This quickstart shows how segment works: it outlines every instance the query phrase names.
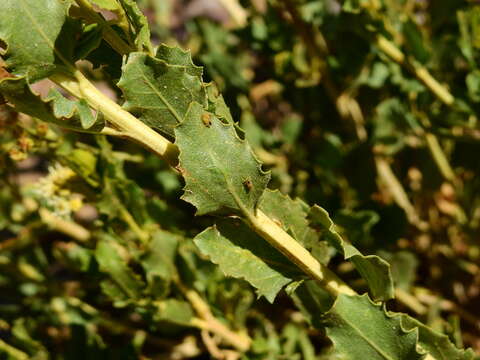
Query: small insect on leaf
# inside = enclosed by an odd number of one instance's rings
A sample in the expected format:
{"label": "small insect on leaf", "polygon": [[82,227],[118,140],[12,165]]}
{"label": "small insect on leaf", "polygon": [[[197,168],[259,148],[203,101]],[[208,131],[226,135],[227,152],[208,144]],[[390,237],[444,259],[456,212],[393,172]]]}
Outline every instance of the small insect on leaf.
{"label": "small insect on leaf", "polygon": [[248,194],[249,191],[250,192],[253,187],[253,184],[251,180],[249,179],[247,179],[242,183],[244,187]]}
{"label": "small insect on leaf", "polygon": [[203,123],[206,127],[210,127],[212,123],[210,114],[206,113],[203,113],[201,117],[201,119]]}

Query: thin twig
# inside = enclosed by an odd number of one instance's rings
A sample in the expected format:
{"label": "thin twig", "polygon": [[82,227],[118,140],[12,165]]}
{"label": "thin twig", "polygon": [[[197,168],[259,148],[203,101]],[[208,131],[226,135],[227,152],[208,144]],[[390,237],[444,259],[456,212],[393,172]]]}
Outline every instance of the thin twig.
{"label": "thin twig", "polygon": [[[329,49],[325,39],[320,31],[316,28],[308,26],[301,18],[295,5],[289,0],[285,0],[284,4],[290,14],[295,25],[306,44],[311,57],[317,57],[324,64],[321,66],[322,78],[322,82],[329,97],[336,106],[338,113],[344,120],[351,121],[355,126],[355,133],[360,142],[367,140],[367,133],[364,125],[365,121],[361,108],[357,101],[347,92],[341,92],[334,83],[330,74],[328,66],[324,63],[323,58],[329,54]],[[375,154],[375,160],[379,177],[386,186],[396,202],[407,214],[407,218],[411,224],[418,227],[425,228],[425,222],[421,221],[419,216],[409,199],[401,183],[397,178],[391,168],[389,163],[380,158],[379,155]]]}
{"label": "thin twig", "polygon": [[375,42],[379,49],[394,61],[400,65],[404,66],[408,70],[415,75],[417,79],[421,81],[435,96],[448,106],[454,105],[455,100],[454,96],[449,92],[447,88],[439,83],[430,73],[426,68],[418,64],[407,61],[406,56],[390,41],[380,34],[375,37]]}
{"label": "thin twig", "polygon": [[211,356],[216,359],[220,359],[220,360],[225,358],[224,355],[215,342],[212,338],[207,330],[202,330],[201,333],[201,337],[204,344]]}
{"label": "thin twig", "polygon": [[[107,119],[116,127],[128,134],[130,138],[142,144],[164,159],[171,165],[176,165],[178,161],[178,147],[146,125],[103,94],[77,69],[73,78],[59,74],[54,74],[51,79],[77,97],[83,98],[95,109],[102,112]],[[272,220],[259,211],[256,217],[248,219],[251,227],[279,250],[287,256],[307,274],[321,283],[333,294],[343,293],[352,295],[356,293],[326,267],[322,265],[304,248],[285,231]]]}
{"label": "thin twig", "polygon": [[[383,52],[394,61],[407,69],[412,73],[439,99],[448,106],[452,106],[456,100],[451,93],[433,77],[425,67],[411,61],[408,61],[406,56],[391,42],[381,35],[375,36],[376,44],[382,52]],[[455,175],[451,167],[443,150],[439,144],[438,140],[434,134],[427,134],[426,141],[428,147],[432,155],[432,157],[439,170],[446,180],[455,185],[456,180]]]}
{"label": "thin twig", "polygon": [[427,313],[428,309],[428,308],[421,303],[417,298],[406,291],[402,289],[396,287],[395,292],[395,296],[402,304],[406,306],[417,314],[419,315],[423,315]]}
{"label": "thin twig", "polygon": [[89,241],[90,237],[90,231],[78,224],[72,221],[66,220],[54,215],[53,213],[48,210],[44,208],[39,208],[39,214],[43,222],[48,225],[52,229],[58,231],[67,235],[81,242]]}
{"label": "thin twig", "polygon": [[430,294],[424,293],[426,292],[417,291],[415,295],[419,301],[430,306],[434,304],[438,304],[442,310],[447,311],[455,312],[464,320],[475,327],[478,332],[480,329],[480,318],[463,309],[462,307],[449,300],[440,298],[440,297]]}
{"label": "thin twig", "polygon": [[419,229],[424,231],[428,229],[428,224],[420,219],[415,209],[409,199],[403,187],[393,172],[389,163],[382,157],[376,154],[375,159],[375,164],[380,180],[388,189],[398,206],[402,208],[407,216],[408,221],[419,228]]}
{"label": "thin twig", "polygon": [[251,339],[245,334],[240,334],[232,331],[225,325],[215,318],[211,312],[209,305],[203,300],[197,292],[184,286],[180,281],[176,281],[176,285],[191,304],[198,315],[201,319],[200,321],[197,320],[192,323],[202,328],[218,335],[239,350],[243,352],[247,351],[251,345]]}
{"label": "thin twig", "polygon": [[[134,336],[140,332],[146,332],[142,329],[138,329],[126,323],[111,318],[107,315],[91,305],[76,297],[66,297],[63,298],[69,305],[80,309],[87,314],[96,318],[99,325],[109,330],[113,333],[125,333]],[[145,333],[146,337],[146,341],[152,345],[163,348],[169,348],[175,346],[176,342],[171,341],[151,335],[152,334]]]}
{"label": "thin twig", "polygon": [[29,355],[22,351],[12,346],[0,339],[0,350],[10,356],[14,359],[19,360],[27,360],[30,358]]}
{"label": "thin twig", "polygon": [[130,228],[135,234],[142,243],[147,243],[149,239],[149,235],[146,231],[142,230],[128,210],[121,204],[117,203],[117,205],[119,212],[120,217]]}

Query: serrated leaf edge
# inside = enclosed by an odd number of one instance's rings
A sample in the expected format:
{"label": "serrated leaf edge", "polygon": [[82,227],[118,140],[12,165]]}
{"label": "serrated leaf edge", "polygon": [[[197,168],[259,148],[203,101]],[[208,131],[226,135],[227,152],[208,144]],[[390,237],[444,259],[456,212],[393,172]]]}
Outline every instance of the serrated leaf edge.
{"label": "serrated leaf edge", "polygon": [[[386,304],[384,303],[378,304],[373,301],[368,294],[359,295],[351,296],[343,294],[341,296],[350,298],[357,297],[363,300],[365,297],[372,307],[381,308],[382,312],[386,318],[391,319],[398,319],[398,323],[400,328],[404,334],[408,334],[414,332],[416,336],[415,345],[415,351],[420,355],[425,355],[428,353],[419,345],[419,339],[418,326],[408,330],[403,327],[402,316],[404,314],[391,312],[386,309]],[[339,300],[338,296],[331,307],[326,313],[322,315],[322,318],[326,317],[328,314],[333,313],[334,309],[336,305]],[[385,355],[380,351],[376,349],[377,353],[378,352],[387,359],[390,359],[390,357]],[[336,345],[335,341],[328,335],[328,329],[327,331],[327,335],[334,345],[335,347]],[[365,340],[370,343],[369,339]],[[358,309],[359,311],[362,309]]]}
{"label": "serrated leaf edge", "polygon": [[[150,58],[150,60],[162,63],[167,67],[181,69],[184,76],[196,77],[194,75],[190,75],[187,70],[187,66],[183,65],[170,64],[164,60],[150,55],[143,52],[131,52],[122,65],[122,75],[120,79],[117,83],[117,85],[122,91],[125,96],[125,89],[126,91],[125,83],[126,81],[123,75],[129,65],[131,65],[138,58]],[[177,125],[181,123],[184,119],[180,116],[167,99],[163,96],[162,92],[158,92],[154,85],[148,79],[142,71],[141,76],[145,83],[167,108],[170,113],[177,121]],[[127,100],[121,105],[125,110],[130,111],[134,106]],[[184,88],[190,95],[192,99],[195,98],[194,94],[184,82],[182,78],[182,84]],[[186,113],[187,114],[190,109],[191,103],[196,101],[192,100],[190,103]],[[202,88],[204,84],[200,79]],[[142,64],[146,64],[144,60]]]}
{"label": "serrated leaf edge", "polygon": [[[74,103],[70,112],[65,116],[59,115],[59,107],[54,94],[52,91],[44,98],[37,94],[31,87],[31,85],[28,80],[28,75],[13,77],[8,77],[0,80],[0,84],[9,82],[18,81],[18,82],[25,81],[25,86],[27,86],[32,95],[36,97],[40,101],[50,108],[53,119],[55,119],[54,123],[59,126],[74,129],[77,131],[89,133],[99,133],[99,130],[88,130],[93,127],[97,129],[95,126],[99,121],[103,122],[103,126],[105,126],[103,115],[100,111],[95,113],[90,109],[92,116],[95,120],[90,126],[86,127],[83,126],[83,122],[79,113],[78,105],[78,101],[72,100],[67,98],[57,90],[60,96],[65,97],[63,99]],[[68,124],[68,120],[72,119],[77,114],[82,126],[81,128],[72,126]],[[8,100],[8,93],[6,97]]]}
{"label": "serrated leaf edge", "polygon": [[[189,66],[191,66],[196,69],[201,70],[202,77],[203,73],[203,67],[194,64],[193,61],[191,54],[191,51],[187,49],[182,49],[181,47],[177,46],[170,46],[167,44],[162,43],[157,49],[155,53],[155,58],[165,61],[162,59],[157,57],[158,51],[159,51],[161,47],[167,48],[172,50],[176,49],[180,51],[185,55],[189,57],[188,58],[190,62]],[[185,66],[186,68],[186,65],[177,65],[178,66]],[[168,64],[171,65],[175,65],[177,64]]]}
{"label": "serrated leaf edge", "polygon": [[[267,182],[270,181],[271,173],[270,171],[264,171],[262,168],[262,162],[257,157],[253,150],[246,139],[241,139],[238,135],[232,123],[226,123],[220,119],[214,114],[205,109],[205,106],[193,100],[190,104],[186,114],[188,114],[194,104],[199,104],[207,113],[214,115],[212,120],[218,120],[221,125],[225,126],[233,135],[235,140],[247,147],[247,149],[257,165],[256,167],[260,174],[260,175],[269,177]],[[197,210],[194,216],[201,216],[209,213],[199,212],[195,201],[189,199],[193,193],[189,188],[187,181],[189,178],[188,171],[181,166],[182,160],[182,155],[183,151],[179,148],[179,164],[177,168],[185,180],[185,185],[182,189],[184,193],[181,195],[180,199],[188,202],[195,206]],[[253,216],[248,209],[246,209],[238,197],[232,186],[228,189],[242,213],[247,217]],[[254,211],[257,209],[260,203],[263,193],[258,198],[253,207]],[[184,122],[183,120],[173,128],[175,129],[181,127]],[[231,182],[225,176],[225,180],[227,185]]]}
{"label": "serrated leaf edge", "polygon": [[[218,262],[214,261],[214,260],[210,255],[206,255],[201,251],[202,254],[207,257],[213,263],[219,267],[223,274],[227,277],[231,277],[244,280],[254,288],[256,292],[258,297],[264,296],[270,303],[273,303],[276,297],[280,291],[290,285],[294,280],[284,276],[289,282],[281,286],[279,290],[272,296],[270,296],[264,293],[257,287],[248,279],[244,276],[235,276],[228,274],[223,270],[223,266]],[[213,231],[220,237],[224,237],[218,229],[217,224],[214,224],[204,230],[196,236],[193,240],[197,247],[199,248],[196,242],[196,238],[209,231]],[[263,258],[258,257],[261,261],[268,265],[270,263]],[[247,252],[251,252],[248,250],[246,250],[234,244],[234,246],[238,247]]]}

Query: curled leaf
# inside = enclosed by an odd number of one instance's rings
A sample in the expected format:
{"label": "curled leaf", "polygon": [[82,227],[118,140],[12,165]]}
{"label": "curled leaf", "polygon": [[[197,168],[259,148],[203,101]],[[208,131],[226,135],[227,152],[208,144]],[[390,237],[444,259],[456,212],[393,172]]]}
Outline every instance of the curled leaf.
{"label": "curled leaf", "polygon": [[372,296],[376,300],[380,300],[385,301],[394,297],[394,291],[392,278],[389,264],[378,256],[372,255],[363,256],[354,246],[345,242],[335,229],[333,221],[331,220],[327,211],[315,204],[310,210],[309,214],[309,218],[312,224],[321,230],[322,234],[331,245],[338,251],[343,254],[345,259],[350,259],[354,264],[356,268],[362,276],[368,283]]}

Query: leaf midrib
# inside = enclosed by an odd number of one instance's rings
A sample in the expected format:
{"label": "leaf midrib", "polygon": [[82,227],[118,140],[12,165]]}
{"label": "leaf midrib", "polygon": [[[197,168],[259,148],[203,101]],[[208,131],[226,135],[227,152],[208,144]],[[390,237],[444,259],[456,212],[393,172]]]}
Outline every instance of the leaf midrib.
{"label": "leaf midrib", "polygon": [[246,205],[244,205],[236,191],[235,188],[228,175],[224,170],[222,166],[218,165],[221,164],[217,159],[216,154],[212,152],[210,147],[207,147],[208,151],[207,152],[210,157],[217,168],[221,173],[223,177],[226,184],[226,187],[228,191],[232,196],[239,209],[248,217],[251,213],[248,209]]}
{"label": "leaf midrib", "polygon": [[141,76],[145,82],[151,89],[155,95],[157,95],[177,121],[179,124],[182,120],[182,119],[170,103],[163,95],[160,91],[158,91],[156,87],[149,80],[145,74],[141,67],[139,67],[141,72]]}
{"label": "leaf midrib", "polygon": [[342,316],[342,320],[359,334],[359,336],[373,348],[378,354],[382,356],[387,360],[396,360],[387,354],[365,335],[363,333],[354,323],[352,323],[346,318]]}

